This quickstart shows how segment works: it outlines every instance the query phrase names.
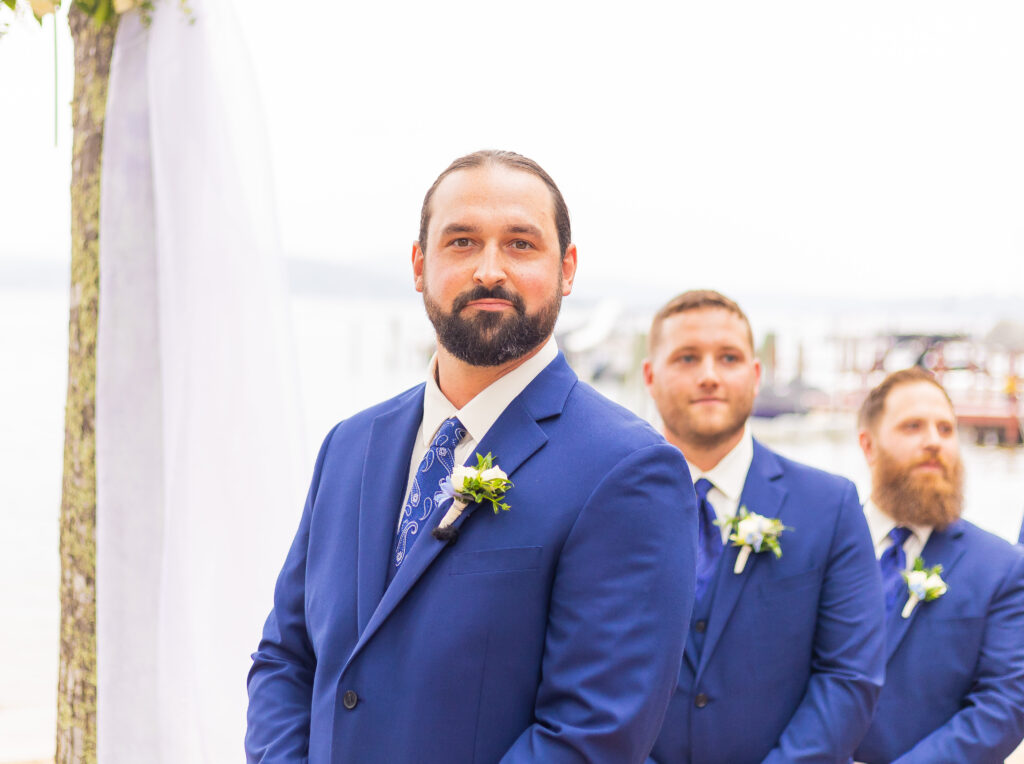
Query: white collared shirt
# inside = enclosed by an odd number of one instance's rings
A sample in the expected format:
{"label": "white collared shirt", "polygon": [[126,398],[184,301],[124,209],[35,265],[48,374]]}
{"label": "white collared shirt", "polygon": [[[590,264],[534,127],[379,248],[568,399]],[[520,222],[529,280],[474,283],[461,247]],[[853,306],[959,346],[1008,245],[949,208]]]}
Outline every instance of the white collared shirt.
{"label": "white collared shirt", "polygon": [[[428,368],[424,396],[423,417],[412,449],[405,496],[411,486],[414,474],[441,426],[448,419],[456,415],[468,433],[455,449],[455,464],[462,464],[475,453],[475,449],[497,419],[514,399],[557,357],[558,347],[552,334],[536,354],[480,392],[461,409],[457,409],[442,393],[436,381],[436,354],[431,358]],[[399,507],[399,522],[402,513]]]}
{"label": "white collared shirt", "polygon": [[[892,540],[888,536],[889,532],[898,524],[884,512],[869,498],[864,507],[864,511],[875,550],[876,558],[880,558],[883,552],[893,544]],[[911,530],[911,534],[904,543],[903,547],[906,557],[906,569],[910,570],[916,560],[922,553],[932,531],[932,526],[907,525],[902,526]]]}
{"label": "white collared shirt", "polygon": [[[749,423],[744,429],[741,439],[716,465],[706,472],[691,464],[691,476],[694,482],[703,477],[709,480],[713,485],[708,494],[708,500],[714,509],[716,516],[719,520],[732,519],[737,513],[742,492],[753,457],[753,443]],[[730,531],[729,527],[721,527],[723,543],[727,541]]]}

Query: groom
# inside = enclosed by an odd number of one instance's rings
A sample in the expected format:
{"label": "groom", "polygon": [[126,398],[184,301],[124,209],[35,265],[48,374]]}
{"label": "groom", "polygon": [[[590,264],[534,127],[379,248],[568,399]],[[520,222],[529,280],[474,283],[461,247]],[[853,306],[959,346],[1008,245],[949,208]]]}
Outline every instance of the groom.
{"label": "groom", "polygon": [[[427,192],[412,256],[413,274],[439,345],[424,383],[335,426],[320,450],[301,523],[276,587],[273,606],[249,676],[247,759],[262,762],[643,762],[655,741],[678,675],[693,597],[696,533],[695,499],[684,458],[644,423],[577,380],[551,337],[562,298],[570,293],[578,262],[565,202],[551,178],[534,162],[511,152],[481,151],[453,161]],[[449,470],[488,454],[511,481],[501,512],[471,501],[452,525],[457,544],[432,534],[451,507]]]}

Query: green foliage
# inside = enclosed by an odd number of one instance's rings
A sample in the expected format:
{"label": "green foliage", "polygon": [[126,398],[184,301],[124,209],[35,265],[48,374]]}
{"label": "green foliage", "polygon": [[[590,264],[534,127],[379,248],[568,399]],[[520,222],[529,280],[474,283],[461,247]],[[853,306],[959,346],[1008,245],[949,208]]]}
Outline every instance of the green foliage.
{"label": "green foliage", "polygon": [[113,5],[113,0],[74,0],[74,4],[81,10],[92,18],[96,23],[101,25],[106,23],[116,16]]}
{"label": "green foliage", "polygon": [[455,493],[461,500],[470,504],[470,500],[475,503],[486,501],[491,503],[494,513],[498,514],[500,510],[508,511],[511,507],[502,501],[507,490],[513,486],[512,482],[502,473],[500,475],[484,478],[484,473],[494,467],[492,455],[489,451],[485,457],[477,453],[477,465],[475,469],[475,474],[465,476],[460,490]]}
{"label": "green foliage", "polygon": [[784,531],[793,529],[783,524],[778,518],[770,518],[748,511],[745,506],[741,506],[735,516],[721,520],[716,520],[715,524],[730,529],[729,541],[735,546],[750,546],[756,554],[766,549],[770,551],[778,558],[783,555],[779,541],[779,535]]}

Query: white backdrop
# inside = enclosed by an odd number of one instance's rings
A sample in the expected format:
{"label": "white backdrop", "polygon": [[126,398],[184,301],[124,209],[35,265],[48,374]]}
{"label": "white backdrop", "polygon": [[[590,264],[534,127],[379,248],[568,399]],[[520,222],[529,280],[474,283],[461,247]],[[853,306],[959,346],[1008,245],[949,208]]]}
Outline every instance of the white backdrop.
{"label": "white backdrop", "polygon": [[123,17],[115,46],[106,123],[101,210],[101,291],[97,381],[98,585],[99,758],[104,762],[226,762],[242,760],[246,671],[270,605],[273,583],[302,508],[304,470],[278,237],[261,113],[229,0],[194,1],[192,24],[174,3],[159,3],[148,29],[134,13]]}

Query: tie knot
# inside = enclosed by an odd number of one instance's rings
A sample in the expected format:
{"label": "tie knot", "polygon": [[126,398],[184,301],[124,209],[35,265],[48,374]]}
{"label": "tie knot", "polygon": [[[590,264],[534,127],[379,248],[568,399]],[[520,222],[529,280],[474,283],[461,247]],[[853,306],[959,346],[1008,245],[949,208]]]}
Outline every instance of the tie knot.
{"label": "tie knot", "polygon": [[902,526],[895,526],[888,534],[893,546],[896,547],[902,547],[906,540],[908,539],[912,532],[910,529]]}
{"label": "tie knot", "polygon": [[705,502],[709,491],[714,485],[706,478],[699,478],[694,485],[694,486],[697,497],[700,502]]}
{"label": "tie knot", "polygon": [[432,443],[431,448],[436,449],[446,445],[453,449],[460,443],[467,433],[465,428],[457,417],[452,417],[443,422],[436,435]]}

